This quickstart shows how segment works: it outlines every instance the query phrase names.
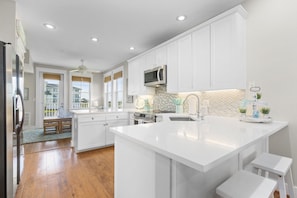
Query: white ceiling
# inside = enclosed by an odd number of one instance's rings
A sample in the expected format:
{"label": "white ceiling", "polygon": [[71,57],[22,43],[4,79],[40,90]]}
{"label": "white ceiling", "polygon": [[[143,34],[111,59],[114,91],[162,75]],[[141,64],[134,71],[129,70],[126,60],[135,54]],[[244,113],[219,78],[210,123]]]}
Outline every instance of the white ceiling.
{"label": "white ceiling", "polygon": [[[222,12],[239,4],[245,0],[16,0],[17,6],[17,17],[22,21],[27,39],[27,46],[35,63],[40,63],[44,64],[74,68],[81,64],[80,59],[85,59],[84,64],[90,69],[105,71],[124,61],[161,43]],[[51,31],[45,29],[42,25],[46,22],[53,23],[57,28]],[[187,20],[182,22],[176,21],[176,17],[183,14],[187,16]],[[90,40],[94,36],[99,38],[99,42],[95,43]],[[135,46],[134,52],[129,50],[130,46]]]}

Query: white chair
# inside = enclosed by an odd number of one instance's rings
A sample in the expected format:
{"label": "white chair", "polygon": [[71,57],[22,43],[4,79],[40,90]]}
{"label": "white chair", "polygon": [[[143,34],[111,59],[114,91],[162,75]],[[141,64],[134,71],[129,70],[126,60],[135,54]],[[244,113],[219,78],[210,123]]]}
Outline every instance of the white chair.
{"label": "white chair", "polygon": [[258,175],[262,175],[262,170],[265,171],[265,176],[268,177],[270,172],[278,176],[278,183],[280,195],[280,198],[286,198],[287,196],[285,179],[287,181],[290,198],[295,198],[293,186],[293,182],[291,169],[292,159],[290,158],[285,157],[277,155],[266,153],[261,154],[261,155],[251,162],[251,165],[257,169],[258,169]]}
{"label": "white chair", "polygon": [[227,198],[266,198],[273,197],[274,192],[277,186],[277,182],[271,179],[263,177],[246,171],[239,171],[232,176],[223,183],[216,189],[216,193],[222,197]]}

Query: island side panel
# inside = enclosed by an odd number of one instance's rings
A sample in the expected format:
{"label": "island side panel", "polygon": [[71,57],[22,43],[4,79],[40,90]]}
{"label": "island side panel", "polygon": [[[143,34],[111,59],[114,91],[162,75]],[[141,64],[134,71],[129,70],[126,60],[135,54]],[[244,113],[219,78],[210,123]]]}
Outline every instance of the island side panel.
{"label": "island side panel", "polygon": [[215,191],[217,187],[236,172],[239,170],[244,169],[250,171],[256,171],[251,168],[250,162],[262,153],[266,151],[266,138],[264,138],[259,140],[242,150],[236,155],[224,161],[219,165],[213,168],[206,172],[202,172],[185,165],[181,163],[176,161],[172,161],[172,198],[178,198],[182,197],[193,198],[201,197],[206,198],[217,198],[216,191]]}
{"label": "island side panel", "polygon": [[155,197],[155,153],[138,145],[116,136],[115,139],[115,198],[130,198],[134,197],[149,198]]}

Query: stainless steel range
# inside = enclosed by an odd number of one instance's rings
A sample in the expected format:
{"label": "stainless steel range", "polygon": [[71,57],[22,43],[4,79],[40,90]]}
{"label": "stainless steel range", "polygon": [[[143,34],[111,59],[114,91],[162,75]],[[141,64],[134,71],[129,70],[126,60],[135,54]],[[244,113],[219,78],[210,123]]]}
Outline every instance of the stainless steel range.
{"label": "stainless steel range", "polygon": [[156,114],[163,113],[176,113],[173,111],[142,111],[140,112],[135,112],[134,115],[134,125],[150,123],[152,123],[156,122]]}

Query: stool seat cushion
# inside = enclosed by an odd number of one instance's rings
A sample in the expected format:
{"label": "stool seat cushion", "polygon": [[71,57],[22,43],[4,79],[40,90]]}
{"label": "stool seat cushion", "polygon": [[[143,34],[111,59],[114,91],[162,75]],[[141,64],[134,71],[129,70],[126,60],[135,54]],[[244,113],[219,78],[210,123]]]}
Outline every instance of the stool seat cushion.
{"label": "stool seat cushion", "polygon": [[274,191],[277,185],[277,182],[268,178],[265,178],[249,172],[245,171],[240,171],[236,173],[222,184],[216,189],[217,194],[225,198],[268,198]]}
{"label": "stool seat cushion", "polygon": [[255,167],[267,171],[281,176],[285,176],[291,166],[292,162],[292,159],[290,158],[285,157],[268,153],[264,153],[262,154],[250,163]]}

